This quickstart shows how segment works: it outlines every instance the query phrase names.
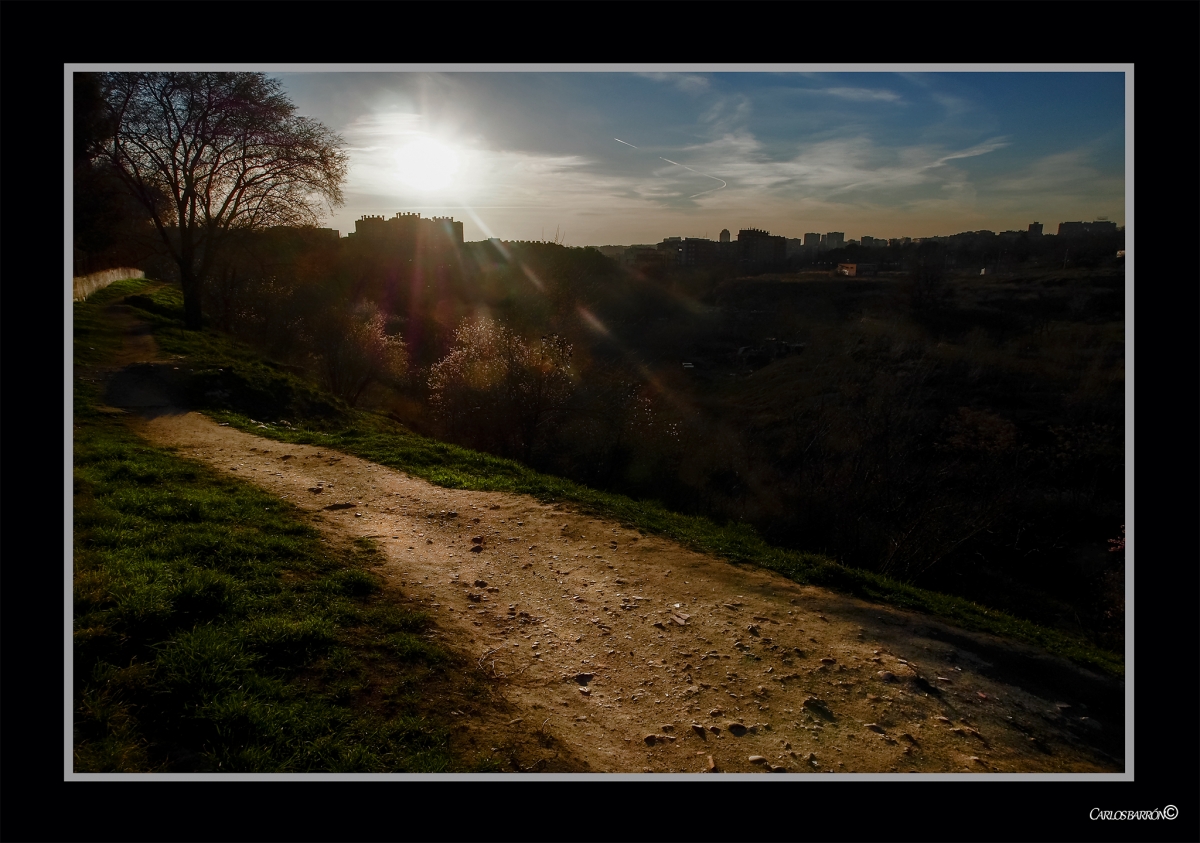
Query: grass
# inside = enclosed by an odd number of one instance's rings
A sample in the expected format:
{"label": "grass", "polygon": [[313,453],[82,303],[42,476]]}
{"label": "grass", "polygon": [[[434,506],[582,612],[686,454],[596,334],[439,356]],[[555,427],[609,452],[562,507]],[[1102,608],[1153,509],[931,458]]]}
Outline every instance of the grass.
{"label": "grass", "polygon": [[133,437],[117,420],[77,417],[75,452],[75,538],[74,629],[77,771],[212,770],[235,771],[438,771],[455,767],[447,730],[430,706],[416,699],[389,706],[387,689],[370,687],[380,681],[438,684],[451,657],[424,636],[428,617],[381,604],[378,578],[370,571],[374,550],[330,548],[289,506],[247,484],[231,481]]}
{"label": "grass", "polygon": [[[80,772],[214,771],[247,772],[351,771],[428,772],[475,768],[452,749],[452,729],[441,711],[456,678],[456,659],[429,639],[430,618],[381,598],[381,580],[372,570],[379,556],[369,542],[333,547],[290,506],[248,484],[227,479],[200,464],[145,443],[116,418],[100,411],[94,383],[75,379],[73,645],[75,771]],[[76,361],[101,363],[119,342],[100,315],[101,306],[146,286],[119,282],[75,307]]]}
{"label": "grass", "polygon": [[[822,556],[783,549],[768,544],[747,524],[718,524],[706,518],[675,513],[658,504],[592,489],[564,479],[539,473],[519,463],[416,435],[383,415],[336,406],[336,412],[309,418],[294,413],[289,425],[269,420],[270,416],[233,405],[200,402],[196,405],[228,424],[266,438],[339,450],[414,475],[442,487],[527,494],[544,502],[570,504],[591,515],[615,520],[630,528],[671,538],[689,547],[742,564],[751,564],[772,570],[796,582],[821,586],[881,603],[926,613],[966,629],[990,633],[1031,644],[1080,664],[1118,677],[1124,674],[1123,657],[1085,639],[958,597],[921,589],[873,572],[842,566]],[[161,294],[160,302],[176,309],[146,316],[154,321],[160,345],[173,353],[197,355],[188,358],[194,369],[201,359],[207,364],[253,369],[259,394],[283,394],[272,382],[293,376],[265,366],[249,350],[214,332],[185,333],[170,313],[181,313],[175,292]],[[313,387],[291,387],[298,392]]]}

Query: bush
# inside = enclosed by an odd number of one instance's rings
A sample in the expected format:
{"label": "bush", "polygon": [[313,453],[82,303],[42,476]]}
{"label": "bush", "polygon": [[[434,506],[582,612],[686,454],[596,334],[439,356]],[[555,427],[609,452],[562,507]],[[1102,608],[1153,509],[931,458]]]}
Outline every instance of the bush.
{"label": "bush", "polygon": [[352,309],[312,316],[313,353],[325,384],[330,392],[354,406],[367,387],[375,381],[398,384],[407,373],[408,357],[402,337],[386,333],[386,318],[374,304],[364,302]]}
{"label": "bush", "polygon": [[528,459],[537,440],[559,416],[573,388],[570,366],[573,347],[558,335],[543,337],[538,343],[530,343],[500,323],[488,318],[464,321],[455,332],[451,351],[430,369],[429,384],[433,412],[451,438],[480,449]]}

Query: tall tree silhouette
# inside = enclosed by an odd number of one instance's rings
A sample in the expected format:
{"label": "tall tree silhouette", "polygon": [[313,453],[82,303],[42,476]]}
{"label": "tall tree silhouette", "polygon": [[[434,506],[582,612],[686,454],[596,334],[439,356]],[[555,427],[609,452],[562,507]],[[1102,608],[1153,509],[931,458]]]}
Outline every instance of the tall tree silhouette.
{"label": "tall tree silhouette", "polygon": [[298,115],[279,82],[261,73],[207,73],[139,72],[103,74],[102,87],[111,138],[101,153],[133,197],[146,209],[179,273],[184,296],[185,323],[194,330],[202,326],[202,292],[228,233],[234,229],[260,229],[274,226],[315,224],[322,208],[340,206],[347,165],[341,138],[317,121]]}

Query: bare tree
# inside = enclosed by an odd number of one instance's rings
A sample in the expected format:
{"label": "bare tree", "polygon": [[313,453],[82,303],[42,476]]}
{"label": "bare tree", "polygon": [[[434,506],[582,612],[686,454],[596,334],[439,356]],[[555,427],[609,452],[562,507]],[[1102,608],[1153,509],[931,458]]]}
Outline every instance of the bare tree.
{"label": "bare tree", "polygon": [[103,95],[114,134],[103,152],[130,193],[146,208],[173,262],[178,266],[184,297],[185,322],[192,330],[201,328],[201,294],[228,231],[235,229],[259,229],[282,225],[316,224],[323,204],[331,208],[341,204],[347,164],[341,138],[315,120],[297,115],[280,82],[260,73],[136,72],[103,74]]}

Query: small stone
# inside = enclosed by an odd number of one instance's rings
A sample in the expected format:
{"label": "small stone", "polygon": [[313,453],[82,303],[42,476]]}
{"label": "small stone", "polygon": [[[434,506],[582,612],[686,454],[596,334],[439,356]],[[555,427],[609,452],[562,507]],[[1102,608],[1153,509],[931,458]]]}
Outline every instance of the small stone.
{"label": "small stone", "polygon": [[574,678],[577,683],[584,686],[594,678],[594,673],[589,673],[581,672],[576,674]]}
{"label": "small stone", "polygon": [[759,626],[755,624],[752,624],[747,627],[747,631],[753,636],[759,636],[760,632]]}
{"label": "small stone", "polygon": [[714,725],[709,727],[709,731],[710,731],[714,734],[719,734],[720,731],[720,727]]}
{"label": "small stone", "polygon": [[713,773],[719,771],[712,755],[707,755],[707,766],[708,772]]}
{"label": "small stone", "polygon": [[746,726],[744,724],[737,722],[732,722],[727,724],[726,729],[735,735],[739,737],[744,735],[748,731]]}
{"label": "small stone", "polygon": [[941,722],[947,723],[951,723],[950,719],[944,716],[943,716],[938,715],[935,719]]}
{"label": "small stone", "polygon": [[826,657],[819,660],[824,664],[831,665],[836,663],[836,658]]}
{"label": "small stone", "polygon": [[882,734],[886,731],[882,727],[875,723],[870,723],[865,725],[869,730]]}
{"label": "small stone", "polygon": [[815,697],[808,697],[803,701],[803,706],[812,710],[824,716],[828,716],[831,712],[825,702]]}
{"label": "small stone", "polygon": [[478,579],[474,581],[473,585],[478,588],[486,588],[488,584],[487,582],[481,579]]}
{"label": "small stone", "polygon": [[704,738],[706,731],[703,725],[693,723],[691,726],[692,730],[700,736]]}
{"label": "small stone", "polygon": [[709,715],[713,717],[717,717],[723,715],[723,710],[719,708],[715,708],[709,711]]}
{"label": "small stone", "polygon": [[747,759],[752,763],[759,764],[763,764],[767,763],[767,759],[763,756],[759,755],[752,755]]}
{"label": "small stone", "polygon": [[580,687],[578,690],[585,695],[590,695],[592,689],[585,687]]}
{"label": "small stone", "polygon": [[355,512],[354,515],[356,517],[362,517],[362,513]]}
{"label": "small stone", "polygon": [[648,734],[643,739],[647,746],[653,746],[659,738],[654,734]]}
{"label": "small stone", "polygon": [[665,630],[665,626],[660,622],[655,621],[652,625],[657,628],[661,630]]}
{"label": "small stone", "polygon": [[470,553],[481,553],[482,549],[482,545],[473,545],[470,549]]}
{"label": "small stone", "polygon": [[786,766],[781,765],[770,765],[770,770],[777,773],[782,772],[787,772]]}
{"label": "small stone", "polygon": [[427,539],[426,543],[429,544],[433,544],[433,543],[432,539]]}
{"label": "small stone", "polygon": [[981,700],[985,700],[989,699],[987,694],[983,692],[979,691],[977,695]]}
{"label": "small stone", "polygon": [[483,544],[483,536],[474,536],[471,540],[473,544]]}
{"label": "small stone", "polygon": [[901,733],[899,737],[913,744],[918,744],[917,740],[909,733],[905,732]]}
{"label": "small stone", "polygon": [[661,726],[661,730],[668,733],[673,732],[675,728],[673,724],[666,724]]}
{"label": "small stone", "polygon": [[889,683],[898,681],[898,680],[895,674],[889,671],[884,670],[878,672],[877,675],[885,682],[889,682]]}
{"label": "small stone", "polygon": [[785,740],[784,745],[785,750],[791,750],[792,746],[791,746],[790,742],[786,741]]}

